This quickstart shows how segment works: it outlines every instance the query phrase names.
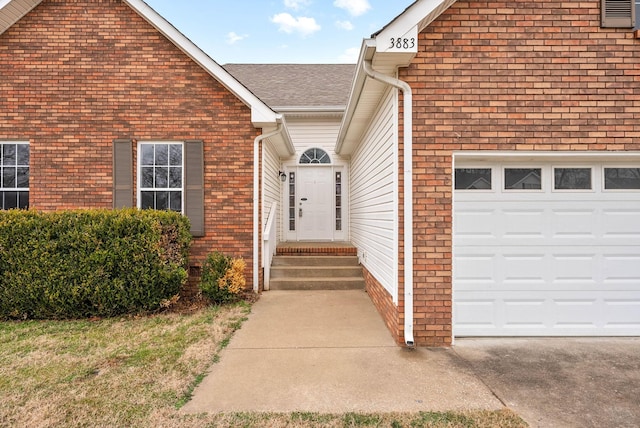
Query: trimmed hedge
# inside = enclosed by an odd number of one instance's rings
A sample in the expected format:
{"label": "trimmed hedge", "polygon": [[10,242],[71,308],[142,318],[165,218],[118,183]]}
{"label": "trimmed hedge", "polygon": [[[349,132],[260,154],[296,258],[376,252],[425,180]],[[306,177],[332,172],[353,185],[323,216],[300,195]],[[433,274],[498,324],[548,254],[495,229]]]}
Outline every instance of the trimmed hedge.
{"label": "trimmed hedge", "polygon": [[187,218],[177,213],[162,211],[126,209],[122,210],[88,210],[47,213],[13,210],[0,212],[0,319],[60,319],[114,316],[155,310],[178,293],[187,276],[186,268],[191,237]]}

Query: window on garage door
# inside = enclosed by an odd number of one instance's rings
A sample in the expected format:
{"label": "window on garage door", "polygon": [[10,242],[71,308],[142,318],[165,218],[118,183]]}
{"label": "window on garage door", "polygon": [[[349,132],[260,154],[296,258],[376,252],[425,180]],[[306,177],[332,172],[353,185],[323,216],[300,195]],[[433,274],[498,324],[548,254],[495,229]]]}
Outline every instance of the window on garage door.
{"label": "window on garage door", "polygon": [[640,190],[640,168],[618,167],[604,167],[604,190]]}

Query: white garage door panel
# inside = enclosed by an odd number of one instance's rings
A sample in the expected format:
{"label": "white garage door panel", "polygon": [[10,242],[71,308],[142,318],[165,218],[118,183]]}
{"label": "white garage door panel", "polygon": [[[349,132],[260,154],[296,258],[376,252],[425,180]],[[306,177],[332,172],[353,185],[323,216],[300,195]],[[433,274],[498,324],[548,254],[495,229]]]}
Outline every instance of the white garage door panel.
{"label": "white garage door panel", "polygon": [[[550,181],[541,190],[528,192],[500,191],[500,174],[503,165],[494,165],[494,191],[455,191],[454,197],[454,335],[460,336],[557,336],[640,335],[640,192],[605,192],[597,175],[603,167],[594,162],[594,191],[552,191]],[[542,165],[543,173],[549,175],[552,169],[550,165]]]}
{"label": "white garage door panel", "polygon": [[456,332],[457,336],[517,336],[522,335],[539,336],[610,335],[620,336],[637,335],[640,328],[640,302],[637,298],[637,293],[627,292],[609,292],[605,294],[610,297],[604,298],[602,292],[581,292],[579,297],[575,292],[558,292],[549,293],[549,298],[545,299],[530,298],[531,292],[510,292],[505,300],[503,292],[493,293],[480,292],[467,294],[465,299],[458,299],[455,306]]}

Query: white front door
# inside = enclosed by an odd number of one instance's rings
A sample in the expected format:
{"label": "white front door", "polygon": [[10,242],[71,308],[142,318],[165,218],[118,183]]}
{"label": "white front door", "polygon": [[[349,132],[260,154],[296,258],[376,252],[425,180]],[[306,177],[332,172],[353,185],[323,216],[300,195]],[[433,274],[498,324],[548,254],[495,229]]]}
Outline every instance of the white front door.
{"label": "white front door", "polygon": [[296,205],[296,211],[298,218],[297,236],[299,240],[332,240],[335,221],[333,205],[333,169],[329,167],[317,166],[298,167],[298,184]]}

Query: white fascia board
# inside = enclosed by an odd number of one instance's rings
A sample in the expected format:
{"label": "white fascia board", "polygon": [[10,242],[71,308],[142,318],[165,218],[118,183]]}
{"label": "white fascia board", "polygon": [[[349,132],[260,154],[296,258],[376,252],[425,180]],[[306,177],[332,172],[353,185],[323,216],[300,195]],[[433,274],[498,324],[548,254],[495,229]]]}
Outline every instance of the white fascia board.
{"label": "white fascia board", "polygon": [[344,144],[354,132],[359,135],[365,130],[355,128],[352,123],[364,86],[366,78],[366,74],[363,69],[363,64],[365,60],[369,60],[373,57],[375,50],[375,41],[372,39],[364,39],[362,45],[350,93],[342,122],[339,131],[335,148],[335,152],[341,155],[343,154],[348,155],[352,153],[348,152],[343,153]]}
{"label": "white fascia board", "polygon": [[252,116],[252,122],[255,127],[263,128],[269,124],[275,124],[278,120],[279,115],[275,112],[237,80],[189,39],[142,0],[123,0],[129,6],[173,43],[194,61],[198,64],[244,103],[251,108]]}
{"label": "white fascia board", "polygon": [[[419,33],[451,6],[457,0],[418,0],[370,39],[365,39],[362,46],[348,103],[338,136],[335,151],[339,154],[348,155],[355,147],[361,135],[365,130],[366,124],[353,122],[357,113],[366,81],[366,74],[363,69],[363,62],[370,59],[374,66],[379,62],[384,64],[387,73],[393,68],[404,67],[409,65],[417,53]],[[393,38],[394,46],[390,45]]]}
{"label": "white fascia board", "polygon": [[[378,41],[378,52],[417,52],[417,35],[432,22],[453,4],[457,0],[419,0],[410,6],[400,15],[375,35],[375,37]],[[410,39],[416,36],[416,44],[412,48]],[[396,42],[395,48],[391,48],[391,41],[392,37]],[[402,40],[398,48],[397,41],[398,37]],[[408,39],[406,47],[404,38]]]}

